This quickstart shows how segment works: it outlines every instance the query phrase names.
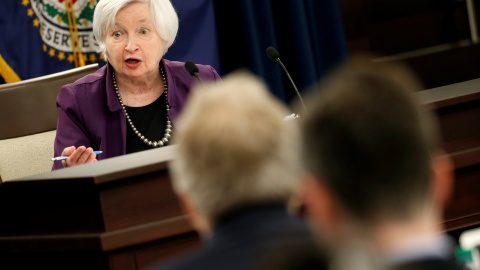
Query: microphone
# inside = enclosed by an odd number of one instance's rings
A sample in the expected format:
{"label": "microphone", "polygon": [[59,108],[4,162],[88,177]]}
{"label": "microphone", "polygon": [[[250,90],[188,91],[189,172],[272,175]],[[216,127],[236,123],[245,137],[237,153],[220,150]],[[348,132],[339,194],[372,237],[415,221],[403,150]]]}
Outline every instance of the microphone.
{"label": "microphone", "polygon": [[280,59],[280,55],[277,50],[273,47],[269,47],[266,49],[266,53],[267,55],[272,61],[277,62],[279,63],[287,75],[297,94],[305,112],[307,111],[302,98],[294,82],[286,68]]}
{"label": "microphone", "polygon": [[204,85],[203,80],[201,78],[199,74],[199,70],[197,66],[196,66],[194,62],[189,60],[190,61],[185,62],[185,67],[188,72],[193,76],[194,76],[199,80],[202,85],[203,87]]}

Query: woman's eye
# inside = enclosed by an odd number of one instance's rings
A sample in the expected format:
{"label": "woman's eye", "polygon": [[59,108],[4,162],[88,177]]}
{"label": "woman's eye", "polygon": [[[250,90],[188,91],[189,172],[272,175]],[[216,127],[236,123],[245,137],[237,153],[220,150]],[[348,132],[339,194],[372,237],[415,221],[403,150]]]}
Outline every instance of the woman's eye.
{"label": "woman's eye", "polygon": [[143,34],[145,34],[149,33],[149,29],[145,28],[141,28],[140,32]]}
{"label": "woman's eye", "polygon": [[113,34],[113,36],[118,37],[122,36],[121,35],[121,32],[119,31],[114,31]]}

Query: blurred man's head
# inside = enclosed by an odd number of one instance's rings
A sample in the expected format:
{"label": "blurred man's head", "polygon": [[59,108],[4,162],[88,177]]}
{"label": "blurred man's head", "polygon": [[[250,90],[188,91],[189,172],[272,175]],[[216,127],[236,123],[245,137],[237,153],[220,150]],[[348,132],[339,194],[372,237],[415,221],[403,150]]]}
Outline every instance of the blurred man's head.
{"label": "blurred man's head", "polygon": [[[433,204],[436,191],[432,187],[432,163],[436,158],[440,147],[436,119],[428,109],[420,106],[413,93],[422,90],[422,86],[414,75],[403,65],[372,64],[364,57],[353,57],[349,63],[334,71],[329,78],[321,84],[315,96],[309,99],[309,112],[302,124],[304,147],[304,163],[313,180],[313,185],[307,186],[305,194],[313,215],[318,224],[334,231],[353,225],[363,229],[369,228],[373,230],[380,224],[390,223],[405,223],[426,213],[434,215],[438,214]],[[341,216],[349,218],[349,224],[335,221]],[[443,166],[449,162],[443,160]]]}
{"label": "blurred man's head", "polygon": [[298,174],[300,169],[299,156],[299,131],[294,121],[281,121],[284,117],[290,113],[284,105],[269,93],[265,85],[257,77],[245,72],[238,72],[225,77],[221,83],[207,85],[192,92],[186,108],[179,119],[174,139],[177,149],[178,157],[172,162],[173,186],[183,202],[192,206],[204,220],[196,224],[198,230],[206,230],[214,225],[218,218],[232,209],[246,205],[260,203],[286,203],[296,193]]}

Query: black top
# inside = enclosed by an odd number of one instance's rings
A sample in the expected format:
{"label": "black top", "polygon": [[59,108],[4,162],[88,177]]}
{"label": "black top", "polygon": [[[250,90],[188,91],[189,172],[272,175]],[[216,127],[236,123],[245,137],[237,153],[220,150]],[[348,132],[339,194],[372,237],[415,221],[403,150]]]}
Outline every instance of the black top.
{"label": "black top", "polygon": [[[167,113],[166,110],[166,99],[163,92],[160,97],[151,104],[141,107],[133,107],[125,106],[127,112],[133,124],[140,133],[152,142],[161,140],[165,134]],[[134,132],[129,123],[127,123],[126,152],[127,154],[150,149],[154,148],[144,143]]]}

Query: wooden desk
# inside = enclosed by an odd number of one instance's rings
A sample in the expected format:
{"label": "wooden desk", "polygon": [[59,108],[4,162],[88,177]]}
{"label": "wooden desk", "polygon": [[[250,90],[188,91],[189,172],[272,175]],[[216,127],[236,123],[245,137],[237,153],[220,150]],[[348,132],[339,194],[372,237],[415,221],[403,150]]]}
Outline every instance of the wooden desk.
{"label": "wooden desk", "polygon": [[2,206],[0,229],[0,268],[15,269],[44,266],[49,269],[139,269],[159,259],[170,257],[195,246],[199,243],[199,239],[188,223],[180,208],[170,183],[167,164],[175,155],[174,146],[169,146],[61,170],[6,182],[0,185],[0,202]]}

